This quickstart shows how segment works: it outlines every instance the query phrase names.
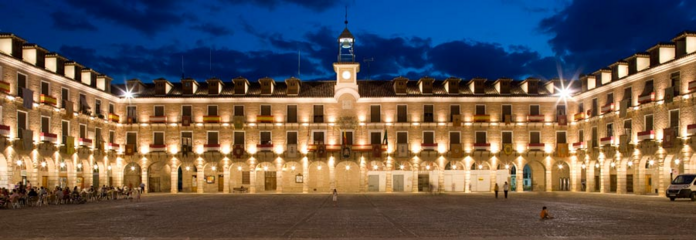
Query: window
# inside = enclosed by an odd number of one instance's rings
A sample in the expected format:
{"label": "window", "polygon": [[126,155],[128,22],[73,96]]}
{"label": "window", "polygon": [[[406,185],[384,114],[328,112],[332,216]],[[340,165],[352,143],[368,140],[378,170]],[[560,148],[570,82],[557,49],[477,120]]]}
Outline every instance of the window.
{"label": "window", "polygon": [[408,142],[408,132],[397,132],[397,144],[407,144]]}
{"label": "window", "polygon": [[324,121],[324,110],[323,105],[314,105],[313,108],[313,117],[314,123],[323,123]]}
{"label": "window", "polygon": [[28,129],[28,114],[25,112],[21,111],[17,111],[17,131],[18,131],[16,136],[19,138],[23,137],[22,136],[22,131],[26,129]]}
{"label": "window", "polygon": [[41,132],[46,133],[50,133],[50,117],[44,116],[42,116],[41,119]]}
{"label": "window", "polygon": [[101,137],[101,128],[95,128],[94,136],[95,142],[95,143],[100,144],[97,146],[101,147],[101,142],[102,144],[103,140]]}
{"label": "window", "polygon": [[405,123],[408,122],[407,111],[407,105],[397,105],[397,122],[401,123]]}
{"label": "window", "polygon": [[579,113],[583,113],[584,112],[584,108],[583,103],[578,103],[578,111]]}
{"label": "window", "polygon": [[234,144],[237,145],[244,145],[245,143],[245,133],[243,132],[234,132]]}
{"label": "window", "polygon": [[242,106],[236,105],[238,106],[234,106],[234,116],[243,116],[245,115],[244,110],[244,106]]}
{"label": "window", "polygon": [[632,120],[629,119],[624,121],[624,127],[623,125],[624,131],[624,132],[628,137],[629,135],[629,140],[632,135]]}
{"label": "window", "polygon": [[242,171],[242,184],[250,184],[250,172],[248,171]]}
{"label": "window", "polygon": [[599,143],[598,142],[598,138],[597,127],[593,127],[592,130],[591,135],[592,133],[591,140],[591,147],[597,147]]}
{"label": "window", "polygon": [[623,100],[629,101],[628,102],[628,106],[632,106],[632,88],[630,87],[624,89],[624,93]]}
{"label": "window", "polygon": [[353,145],[353,132],[351,131],[343,131],[342,134],[343,134],[341,137],[341,143],[345,145]]}
{"label": "window", "polygon": [[653,121],[653,115],[646,115],[645,118],[644,125],[644,129],[645,131],[649,131],[654,130]]}
{"label": "window", "polygon": [[154,116],[164,116],[164,106],[154,106]]}
{"label": "window", "polygon": [[110,114],[114,114],[115,113],[115,109],[114,104],[110,103],[109,104],[109,112]]}
{"label": "window", "polygon": [[[450,144],[460,144],[461,142],[461,136],[460,132],[450,132],[449,135],[449,140]],[[450,146],[451,148],[451,145]]]}
{"label": "window", "polygon": [[540,106],[538,105],[530,105],[530,115],[541,115],[540,112]]}
{"label": "window", "polygon": [[86,97],[86,95],[82,94],[80,94],[79,97],[79,108],[80,112],[84,114],[88,114],[90,109],[87,102]]}
{"label": "window", "polygon": [[87,138],[87,125],[83,124],[80,124],[79,127],[79,138]]}
{"label": "window", "polygon": [[540,143],[540,132],[534,131],[535,132],[530,132],[530,136],[529,134],[530,139],[529,140],[531,144],[536,144]]}
{"label": "window", "polygon": [[654,91],[653,86],[653,80],[649,80],[645,82],[645,86],[643,91],[643,95],[649,94],[653,92]]}
{"label": "window", "polygon": [[17,73],[17,96],[22,97],[23,97],[23,89],[26,88],[27,88],[27,76],[23,74],[19,73]]}
{"label": "window", "polygon": [[674,95],[677,96],[680,94],[681,85],[680,80],[680,72],[675,72],[670,74],[671,84],[674,90]]}
{"label": "window", "polygon": [[614,124],[610,123],[606,125],[606,137],[612,137],[613,135],[613,125]]}
{"label": "window", "polygon": [[192,117],[192,106],[188,105],[184,105],[183,107],[182,105],[182,116],[185,116]]}
{"label": "window", "polygon": [[98,115],[96,116],[101,115],[101,100],[97,99],[95,99],[95,114]]}
{"label": "window", "polygon": [[290,123],[296,123],[298,122],[297,117],[297,105],[288,105],[287,108],[287,122]]}
{"label": "window", "polygon": [[377,123],[381,122],[381,109],[380,105],[371,105],[370,108],[370,122]]}
{"label": "window", "polygon": [[556,143],[559,144],[563,144],[567,143],[566,136],[566,132],[557,132],[556,135]]}
{"label": "window", "polygon": [[566,116],[566,106],[564,105],[557,105],[556,110],[556,115],[559,116]]}
{"label": "window", "polygon": [[584,132],[583,130],[579,130],[578,133],[578,142],[584,142]]}
{"label": "window", "polygon": [[137,133],[135,132],[127,132],[126,137],[126,145],[136,145],[137,143]]}
{"label": "window", "polygon": [[487,143],[487,133],[485,132],[475,132],[475,143],[478,144],[483,144]]}
{"label": "window", "polygon": [[591,117],[592,116],[597,116],[598,114],[598,100],[597,98],[593,98],[592,101]]}
{"label": "window", "polygon": [[370,132],[370,144],[381,144],[382,142],[382,132],[380,131],[372,131],[374,132]]}
{"label": "window", "polygon": [[217,105],[211,105],[207,106],[207,116],[218,116],[218,112]]}
{"label": "window", "polygon": [[192,146],[192,132],[181,132],[181,142],[182,150],[184,150],[183,147],[185,147],[190,150]]}
{"label": "window", "polygon": [[434,131],[423,131],[423,143],[426,144],[434,144],[435,142],[435,135]]}
{"label": "window", "polygon": [[164,145],[164,142],[165,136],[164,132],[154,132],[153,135],[153,140],[154,138],[153,144],[156,145]]}
{"label": "window", "polygon": [[476,105],[475,108],[475,115],[486,115],[486,106],[484,105]]}
{"label": "window", "polygon": [[312,133],[312,143],[316,143],[314,144],[320,143],[324,143],[325,141],[324,136],[324,132],[322,131],[315,131],[313,132]]}
{"label": "window", "polygon": [[286,134],[287,139],[286,141],[288,145],[296,145],[298,142],[298,133],[296,132],[287,132],[287,136]]}
{"label": "window", "polygon": [[454,116],[459,115],[460,115],[460,106],[458,105],[451,105],[450,108],[450,122],[453,122],[454,120]]}
{"label": "window", "polygon": [[670,122],[669,127],[672,128],[678,129],[680,124],[680,113],[678,109],[674,109],[676,110],[670,110],[669,113],[669,120]]}
{"label": "window", "polygon": [[50,95],[50,83],[42,81],[41,84],[41,90],[40,94],[47,95],[51,96]]}
{"label": "window", "polygon": [[115,143],[115,132],[113,131],[109,131],[108,139],[108,143]]}
{"label": "window", "polygon": [[218,140],[218,132],[216,131],[208,131],[207,134],[207,144],[211,145],[215,145],[219,143]]}
{"label": "window", "polygon": [[71,135],[70,134],[70,122],[68,121],[63,121],[65,120],[61,121],[61,133],[62,141],[61,141],[64,145],[67,141],[67,136]]}
{"label": "window", "polygon": [[135,122],[137,110],[136,106],[127,106],[127,118],[132,118],[133,120],[133,122]]}
{"label": "window", "polygon": [[613,103],[614,102],[613,93],[608,93],[606,103],[606,105],[609,105]]}
{"label": "window", "polygon": [[[512,105],[502,105],[502,109],[503,121],[512,121]],[[506,118],[509,118],[509,120],[506,120]]]}
{"label": "window", "polygon": [[261,105],[261,108],[260,115],[267,116],[272,115],[271,112],[271,105]]}
{"label": "window", "polygon": [[269,131],[263,131],[261,132],[260,133],[260,144],[266,145],[267,144],[272,144],[272,139],[271,132]]}
{"label": "window", "polygon": [[67,101],[70,101],[69,94],[69,89],[63,88],[61,90],[61,106],[63,109],[67,105]]}
{"label": "window", "polygon": [[424,122],[429,123],[434,122],[434,117],[433,110],[434,112],[433,106],[434,105],[424,105]]}
{"label": "window", "polygon": [[504,131],[506,132],[502,132],[502,143],[505,144],[512,144],[512,142],[513,132],[509,131]]}

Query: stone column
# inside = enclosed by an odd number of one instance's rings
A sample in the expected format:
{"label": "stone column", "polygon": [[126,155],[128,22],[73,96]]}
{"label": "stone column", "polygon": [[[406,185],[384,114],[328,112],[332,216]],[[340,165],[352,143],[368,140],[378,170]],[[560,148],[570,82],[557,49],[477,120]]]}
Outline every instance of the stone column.
{"label": "stone column", "polygon": [[[490,176],[490,182],[491,182],[490,186],[491,186],[490,192],[494,192],[495,185],[498,184],[497,181],[497,166],[496,166],[493,164],[492,163],[493,169],[491,169],[489,174]],[[502,186],[502,182],[498,187],[499,187],[499,191],[502,192],[503,184]]]}
{"label": "stone column", "polygon": [[368,188],[367,183],[368,183],[367,176],[367,165],[366,161],[362,158],[361,157],[360,164],[360,192],[367,192]]}
{"label": "stone column", "polygon": [[465,174],[464,185],[465,193],[470,193],[471,191],[471,175],[470,164],[467,168],[467,166],[465,166]]}
{"label": "stone column", "polygon": [[178,168],[176,168],[172,167],[170,174],[170,182],[171,184],[170,193],[178,193]]}
{"label": "stone column", "polygon": [[570,181],[570,191],[573,192],[577,192],[579,188],[578,187],[580,183],[580,179],[581,179],[580,175],[582,171],[580,165],[578,164],[577,157],[575,156],[571,156],[571,161],[569,165]]}
{"label": "stone column", "polygon": [[249,193],[256,193],[256,163],[254,162],[252,162],[249,167],[250,175],[250,182]]}
{"label": "stone column", "polygon": [[[141,167],[141,180],[143,184],[144,182],[145,188],[144,193],[149,193],[148,172],[146,167]],[[139,187],[141,186],[136,186]],[[91,177],[91,174],[90,175]]]}
{"label": "stone column", "polygon": [[228,160],[224,165],[223,174],[224,181],[223,185],[223,193],[230,193],[231,172],[232,170]]}
{"label": "stone column", "polygon": [[438,188],[438,192],[444,192],[444,186],[445,188],[444,179],[444,170],[445,166],[444,165],[440,165],[438,168]]}
{"label": "stone column", "polygon": [[303,181],[303,185],[302,192],[304,193],[308,193],[309,191],[308,183],[309,181],[310,176],[309,175],[309,163],[307,157],[304,157],[302,161]]}
{"label": "stone column", "polygon": [[283,161],[281,160],[277,160],[276,163],[276,193],[282,193],[283,191],[282,186],[283,188],[283,172],[282,168],[283,166]]}
{"label": "stone column", "polygon": [[520,165],[516,167],[516,192],[524,192],[524,185],[523,187],[524,181],[523,183],[524,175],[523,177],[524,164],[520,164]]}
{"label": "stone column", "polygon": [[201,165],[197,167],[197,180],[196,178],[197,184],[197,193],[204,193],[204,182],[205,184],[204,177],[204,167],[205,166]]}
{"label": "stone column", "polygon": [[[41,184],[38,180],[39,168],[38,166],[29,166],[31,167],[31,171],[28,171],[29,176],[27,176],[27,180],[30,181],[32,186],[41,186]],[[31,164],[33,163],[28,163]]]}
{"label": "stone column", "polygon": [[413,173],[412,178],[412,191],[413,193],[417,193],[418,191],[418,182],[419,172],[419,168],[418,164],[414,164],[415,166],[416,167],[412,168]]}
{"label": "stone column", "polygon": [[594,179],[595,173],[593,172],[597,169],[594,164],[593,165],[591,161],[590,163],[592,164],[587,165],[586,168],[586,192],[593,192],[593,190],[595,187],[595,177]]}
{"label": "stone column", "polygon": [[608,193],[611,191],[610,184],[610,175],[611,169],[609,161],[605,159],[604,161],[600,163],[601,172],[600,179],[600,192],[603,193]]}
{"label": "stone column", "polygon": [[386,192],[388,193],[392,193],[393,191],[393,178],[392,171],[394,166],[393,161],[394,160],[390,157],[387,158],[386,171],[386,178],[385,182],[386,186]]}
{"label": "stone column", "polygon": [[616,166],[617,176],[617,189],[616,193],[619,194],[626,194],[627,192],[627,174],[626,163],[622,161],[620,157],[617,157],[617,159],[618,165]]}
{"label": "stone column", "polygon": [[330,191],[333,191],[335,188],[336,190],[336,180],[335,163],[333,157],[331,157],[328,162],[329,173],[330,187]]}

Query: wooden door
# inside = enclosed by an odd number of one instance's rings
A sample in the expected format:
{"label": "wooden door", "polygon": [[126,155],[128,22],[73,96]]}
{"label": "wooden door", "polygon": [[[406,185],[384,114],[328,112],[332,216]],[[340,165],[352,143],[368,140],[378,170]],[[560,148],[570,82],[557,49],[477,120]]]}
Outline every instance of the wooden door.
{"label": "wooden door", "polygon": [[369,175],[368,178],[368,191],[373,192],[378,192],[379,190],[379,175]]}
{"label": "wooden door", "polygon": [[626,178],[626,190],[629,194],[630,193],[634,192],[633,187],[633,175],[627,175]]}
{"label": "wooden door", "polygon": [[617,192],[617,175],[610,175],[610,192]]}
{"label": "wooden door", "polygon": [[418,191],[430,191],[429,187],[429,174],[419,174],[418,177]]}
{"label": "wooden door", "polygon": [[265,179],[264,184],[265,182],[265,190],[267,191],[271,191],[276,190],[276,172],[272,171],[267,171],[265,172],[264,173]]}
{"label": "wooden door", "polygon": [[194,175],[192,177],[192,186],[191,191],[193,192],[197,192],[197,177],[198,176]]}
{"label": "wooden door", "polygon": [[41,186],[43,186],[43,187],[48,189],[48,176],[42,176],[42,182]]}
{"label": "wooden door", "polygon": [[646,179],[645,192],[648,194],[652,193],[652,178],[650,174],[646,174]]}
{"label": "wooden door", "polygon": [[223,192],[224,190],[224,175],[218,175],[218,190],[219,192]]}
{"label": "wooden door", "polygon": [[404,190],[404,175],[393,175],[393,191],[396,192],[403,192]]}

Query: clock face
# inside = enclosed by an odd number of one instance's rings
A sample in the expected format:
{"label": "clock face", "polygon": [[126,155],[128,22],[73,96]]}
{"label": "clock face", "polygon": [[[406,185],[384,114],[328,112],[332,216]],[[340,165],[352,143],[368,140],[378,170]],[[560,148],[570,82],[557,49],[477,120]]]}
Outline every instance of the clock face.
{"label": "clock face", "polygon": [[347,70],[346,70],[342,72],[342,78],[348,80],[346,79],[350,79],[351,75],[351,72]]}

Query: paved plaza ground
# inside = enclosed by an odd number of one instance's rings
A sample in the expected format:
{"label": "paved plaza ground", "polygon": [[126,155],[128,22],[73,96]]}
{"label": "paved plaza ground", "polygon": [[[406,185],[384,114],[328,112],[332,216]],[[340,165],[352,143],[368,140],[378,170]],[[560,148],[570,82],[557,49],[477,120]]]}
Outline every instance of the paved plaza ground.
{"label": "paved plaza ground", "polygon": [[[419,238],[442,239],[481,238],[514,238],[533,239],[542,238],[631,239],[696,238],[696,203],[686,200],[671,202],[665,197],[582,193],[512,193],[510,199],[494,199],[492,194],[445,194],[432,196],[425,194],[343,194],[339,196],[339,206],[334,208],[329,195],[221,194],[148,194],[140,204],[123,200],[73,205],[26,208],[18,210],[0,209],[0,235],[2,239],[23,238],[67,239],[112,238],[263,238],[368,239],[387,238],[402,239]],[[556,219],[544,221],[537,220],[542,206],[547,206]]]}

